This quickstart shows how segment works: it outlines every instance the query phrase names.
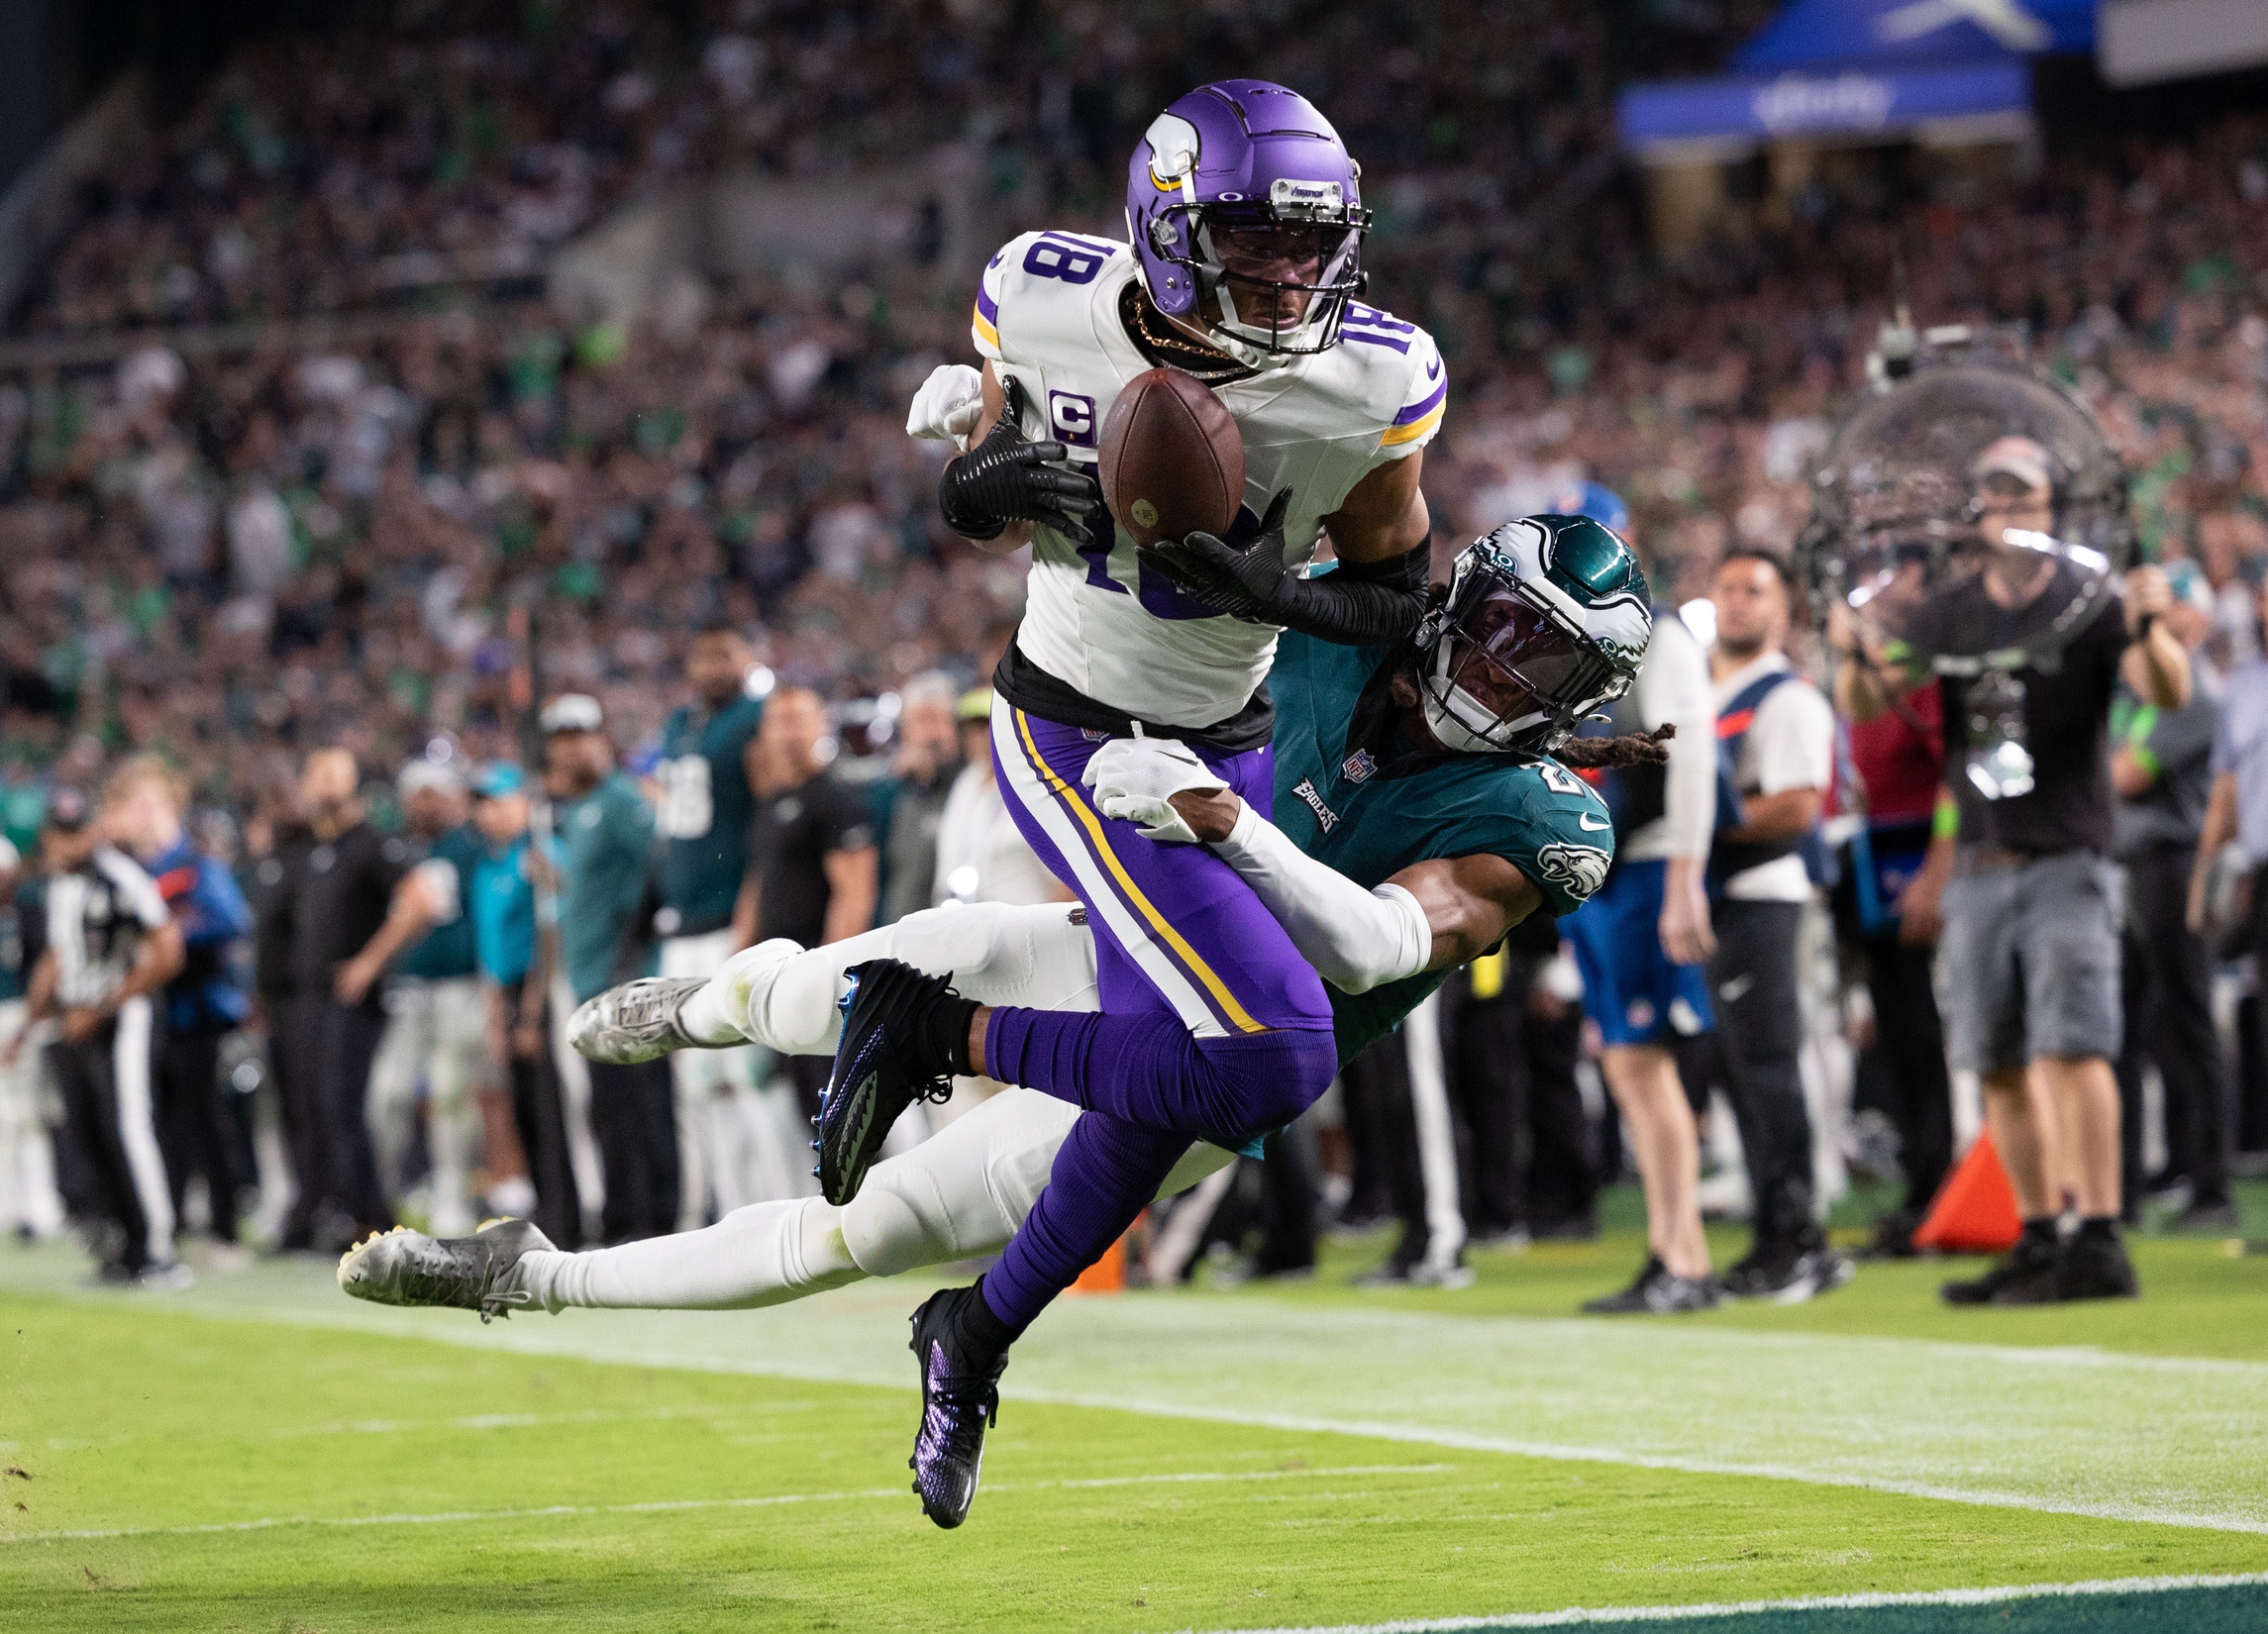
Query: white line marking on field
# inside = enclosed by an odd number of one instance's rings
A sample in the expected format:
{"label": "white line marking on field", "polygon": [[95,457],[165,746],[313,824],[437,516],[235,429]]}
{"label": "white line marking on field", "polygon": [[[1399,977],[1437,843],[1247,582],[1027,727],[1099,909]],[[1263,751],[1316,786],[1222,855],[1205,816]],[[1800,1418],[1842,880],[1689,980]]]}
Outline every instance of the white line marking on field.
{"label": "white line marking on field", "polygon": [[1320,1625],[1234,1631],[1230,1634],[1454,1634],[1459,1631],[1667,1622],[1701,1618],[1816,1611],[1942,1605],[1985,1605],[2036,1598],[2163,1592],[2196,1588],[2213,1589],[2268,1585],[2268,1574],[2137,1578],[1907,1592],[1874,1592],[1846,1595],[1681,1605],[1591,1608],[1427,1620],[1401,1620],[1373,1624]]}
{"label": "white line marking on field", "polygon": [[[902,1485],[883,1488],[745,1497],[663,1500],[601,1505],[567,1504],[496,1509],[359,1516],[290,1516],[173,1526],[52,1530],[0,1537],[4,1544],[243,1533],[293,1527],[360,1527],[444,1524],[546,1517],[665,1513],[710,1509],[739,1509],[904,1496],[909,1487]],[[1457,1466],[1436,1463],[1236,1472],[1197,1471],[1105,1478],[991,1483],[984,1488],[989,1493],[1213,1482],[1270,1481],[1327,1477],[1441,1474],[1453,1472]]]}
{"label": "white line marking on field", "polygon": [[2014,1508],[2084,1517],[2268,1535],[2268,1522],[2239,1516],[2196,1513],[2127,1503],[2067,1501],[2035,1494],[1934,1484],[1740,1461],[1723,1461],[1679,1455],[1650,1455],[1620,1449],[1539,1442],[1469,1434],[1436,1427],[1269,1413],[1188,1403],[1163,1402],[1029,1389],[1021,1396],[1036,1401],[1294,1432],[1350,1435],[1465,1451],[1503,1454],[1559,1462],[1603,1464],[1680,1473],[1782,1480],[1984,1506]]}

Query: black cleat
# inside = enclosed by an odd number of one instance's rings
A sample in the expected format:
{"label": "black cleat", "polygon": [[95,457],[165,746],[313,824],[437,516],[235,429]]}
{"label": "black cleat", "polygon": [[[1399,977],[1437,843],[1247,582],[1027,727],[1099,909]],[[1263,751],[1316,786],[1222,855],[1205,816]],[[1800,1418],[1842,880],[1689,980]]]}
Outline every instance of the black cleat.
{"label": "black cleat", "polygon": [[2066,1245],[2056,1270],[2055,1296],[2059,1301],[2137,1297],[2139,1289],[2135,1271],[2121,1241],[2115,1236],[2093,1237],[2083,1233]]}
{"label": "black cleat", "polygon": [[1959,1305],[2050,1303],[2056,1301],[2060,1254],[2059,1246],[2052,1240],[2043,1241],[2027,1234],[2005,1256],[1981,1276],[1973,1279],[1949,1281],[1941,1285],[1940,1296],[1947,1303]]}
{"label": "black cleat", "polygon": [[912,1316],[912,1349],[922,1369],[923,1414],[909,1468],[914,1472],[913,1491],[920,1497],[925,1515],[941,1528],[954,1529],[965,1521],[978,1489],[985,1430],[997,1421],[999,1380],[1008,1360],[1004,1353],[984,1365],[959,1355],[955,1339],[955,1317],[966,1300],[982,1298],[978,1285],[937,1291]]}
{"label": "black cleat", "polygon": [[1650,1257],[1632,1283],[1624,1289],[1587,1301],[1580,1308],[1585,1314],[1684,1314],[1711,1309],[1721,1302],[1722,1292],[1715,1277],[1685,1277],[1672,1273],[1658,1257]]}
{"label": "black cleat", "polygon": [[943,1102],[951,1095],[951,1062],[938,1060],[926,1043],[933,1006],[958,998],[948,981],[894,960],[878,959],[849,968],[850,986],[839,1003],[843,1018],[840,1044],[816,1120],[817,1174],[825,1200],[838,1207],[852,1201],[896,1119],[915,1101]]}
{"label": "black cleat", "polygon": [[1792,1246],[1759,1250],[1728,1269],[1722,1278],[1723,1289],[1728,1296],[1776,1304],[1800,1304],[1849,1282],[1856,1269],[1848,1258],[1821,1245],[1806,1248]]}

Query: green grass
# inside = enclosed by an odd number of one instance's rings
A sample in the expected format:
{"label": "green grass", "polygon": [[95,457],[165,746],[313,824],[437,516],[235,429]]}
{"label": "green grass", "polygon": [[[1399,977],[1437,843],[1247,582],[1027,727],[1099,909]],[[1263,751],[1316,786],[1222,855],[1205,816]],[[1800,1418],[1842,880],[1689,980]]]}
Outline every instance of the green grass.
{"label": "green grass", "polygon": [[[773,1311],[711,1315],[579,1312],[482,1327],[461,1312],[389,1312],[345,1301],[321,1268],[278,1264],[207,1278],[189,1295],[133,1298],[80,1287],[71,1256],[0,1251],[0,1462],[24,1473],[0,1475],[0,1626],[12,1630],[1234,1629],[2268,1571],[2268,1369],[2258,1368],[2267,1264],[2169,1239],[2139,1244],[2148,1297],[2128,1310],[1980,1313],[2021,1322],[1941,1326],[1930,1289],[1942,1267],[1878,1267],[1818,1305],[1668,1324],[1562,1321],[1574,1299],[1627,1273],[1637,1244],[1622,1230],[1598,1244],[1484,1256],[1481,1285],[1461,1293],[1358,1295],[1341,1284],[1379,1244],[1341,1246],[1316,1282],[1253,1292],[1146,1294],[1066,1304],[1018,1348],[977,1513],[960,1533],[932,1529],[905,1487],[914,1403],[901,1324],[920,1287],[878,1284]],[[2268,1588],[1833,1613],[1862,1634],[1937,1629],[2268,1628]],[[1820,1612],[1680,1621],[1680,1634],[1784,1634]],[[1991,1495],[1992,1506],[1912,1494],[1916,1481]],[[2004,1349],[2078,1344],[2133,1353],[2097,1359]],[[1726,1472],[1745,1452],[1802,1480]],[[2132,1504],[2200,1517],[2181,1526],[2131,1519]]]}
{"label": "green grass", "polygon": [[[1696,1326],[1755,1331],[1893,1336],[2030,1346],[2088,1346],[2131,1354],[2268,1361],[2268,1254],[2232,1257],[2221,1239],[2134,1234],[2128,1240],[2147,1296],[2137,1302],[1977,1310],[1948,1307],[1936,1292],[1947,1278],[1973,1275],[1988,1262],[1963,1258],[1865,1263],[1856,1281],[1832,1296],[1793,1309],[1739,1303],[1691,1319]],[[1391,1289],[1365,1296],[1383,1308],[1542,1317],[1570,1315],[1581,1301],[1628,1280],[1641,1257],[1634,1232],[1610,1229],[1598,1243],[1539,1244],[1522,1250],[1475,1249],[1469,1256],[1478,1285],[1465,1290]],[[1383,1232],[1327,1245],[1320,1277],[1312,1282],[1263,1283],[1253,1290],[1294,1302],[1335,1303],[1346,1299],[1345,1278],[1385,1258],[1393,1234]],[[1748,1248],[1744,1227],[1712,1226],[1707,1233],[1716,1264],[1728,1265]],[[2255,1236],[2268,1237],[2268,1184],[2249,1182],[2260,1203],[2251,1215]]]}

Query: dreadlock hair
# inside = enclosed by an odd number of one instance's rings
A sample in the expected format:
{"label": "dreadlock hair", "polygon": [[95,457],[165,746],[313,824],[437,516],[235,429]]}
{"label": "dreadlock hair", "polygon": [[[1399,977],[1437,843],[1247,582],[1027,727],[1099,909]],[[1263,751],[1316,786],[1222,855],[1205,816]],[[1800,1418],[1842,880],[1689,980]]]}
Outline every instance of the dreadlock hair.
{"label": "dreadlock hair", "polygon": [[1570,738],[1552,753],[1554,758],[1572,769],[1616,768],[1665,764],[1668,759],[1667,743],[1676,735],[1675,723],[1666,723],[1650,732],[1606,738]]}

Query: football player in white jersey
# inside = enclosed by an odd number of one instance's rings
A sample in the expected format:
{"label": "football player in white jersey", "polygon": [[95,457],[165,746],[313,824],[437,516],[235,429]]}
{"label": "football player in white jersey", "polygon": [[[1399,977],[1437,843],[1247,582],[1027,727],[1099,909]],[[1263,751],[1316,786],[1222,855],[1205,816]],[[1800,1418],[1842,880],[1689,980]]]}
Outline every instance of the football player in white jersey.
{"label": "football player in white jersey", "polygon": [[[983,269],[973,326],[983,363],[973,447],[945,467],[939,499],[946,522],[989,551],[1033,550],[1026,618],[994,680],[993,745],[1001,791],[1024,837],[1084,904],[1096,944],[1099,1014],[976,1004],[939,978],[887,958],[859,965],[818,1133],[822,1193],[848,1202],[903,1106],[974,1071],[1052,1095],[1082,1110],[1029,1218],[978,1285],[938,1294],[915,1318],[926,1404],[915,1453],[916,1486],[932,1519],[957,1526],[974,1494],[983,1429],[1009,1343],[1126,1229],[1196,1136],[1240,1149],[1299,1115],[1335,1075],[1330,1007],[1320,979],[1248,884],[1218,857],[1102,818],[1082,783],[1089,759],[1114,736],[1179,738],[1214,778],[1265,816],[1272,808],[1271,704],[1263,684],[1281,628],[1355,646],[1402,638],[1423,615],[1430,522],[1418,484],[1422,451],[1441,423],[1447,380],[1430,337],[1354,299],[1362,288],[1360,172],[1329,123],[1297,93],[1260,80],[1200,86],[1155,119],[1129,162],[1126,244],[1056,232],[1013,239]],[[1201,534],[1139,551],[1105,514],[1093,468],[1100,428],[1125,383],[1162,363],[1184,368],[1217,391],[1245,442],[1247,504],[1226,540]],[[1326,533],[1340,565],[1326,576],[1300,576]]]}

